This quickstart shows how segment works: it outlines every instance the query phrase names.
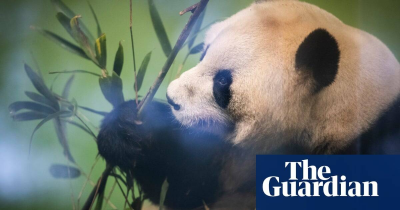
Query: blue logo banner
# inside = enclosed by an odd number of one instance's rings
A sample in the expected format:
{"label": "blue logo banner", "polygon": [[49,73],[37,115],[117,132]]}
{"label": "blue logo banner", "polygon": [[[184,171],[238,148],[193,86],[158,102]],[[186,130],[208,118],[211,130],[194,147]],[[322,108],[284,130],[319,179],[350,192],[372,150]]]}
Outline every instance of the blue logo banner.
{"label": "blue logo banner", "polygon": [[256,164],[257,168],[257,210],[268,209],[291,210],[296,209],[319,210],[338,209],[342,210],[349,209],[371,210],[382,209],[400,209],[400,156],[394,155],[379,155],[375,156],[363,155],[258,155]]}

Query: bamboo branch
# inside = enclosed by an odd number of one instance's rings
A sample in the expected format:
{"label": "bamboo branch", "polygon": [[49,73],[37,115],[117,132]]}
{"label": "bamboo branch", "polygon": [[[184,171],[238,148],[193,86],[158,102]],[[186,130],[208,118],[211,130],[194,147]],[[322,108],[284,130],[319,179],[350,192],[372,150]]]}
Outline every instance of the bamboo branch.
{"label": "bamboo branch", "polygon": [[191,12],[193,13],[198,6],[200,4],[198,3],[195,4],[185,9],[178,14],[181,15],[182,15],[190,11]]}
{"label": "bamboo branch", "polygon": [[[86,179],[79,194],[77,199],[78,201],[78,207],[79,209],[80,199],[86,186],[88,182],[91,182],[90,177],[92,173],[94,168],[98,161],[100,157],[101,156],[97,156],[94,163],[91,168],[88,175],[85,174],[81,168],[79,168],[81,172],[85,177],[86,175]],[[94,186],[95,186],[94,182],[93,185]]]}
{"label": "bamboo branch", "polygon": [[96,198],[99,193],[100,192],[104,191],[109,174],[110,174],[114,167],[113,167],[108,164],[106,168],[99,179],[96,186],[93,189],[87,200],[82,208],[82,210],[90,210]]}
{"label": "bamboo branch", "polygon": [[174,47],[157,78],[142,101],[138,104],[138,114],[137,114],[139,121],[144,110],[146,107],[153,99],[155,94],[160,86],[178,53],[182,46],[185,42],[190,33],[190,32],[198,18],[201,13],[205,8],[209,0],[200,0],[195,9],[193,13],[190,17],[188,21],[180,35]]}
{"label": "bamboo branch", "polygon": [[124,192],[124,191],[118,180],[119,179],[115,179],[115,180],[117,183],[117,184],[119,187],[121,191],[121,192],[123,195],[125,199],[125,204],[128,203],[129,209],[132,210],[133,210],[130,204],[129,203],[127,196]]}
{"label": "bamboo branch", "polygon": [[133,58],[134,72],[134,76],[135,84],[134,82],[135,97],[136,105],[138,105],[138,93],[137,80],[136,63],[135,58],[134,41],[133,37],[132,22],[132,0],[130,0],[130,33],[131,43]]}

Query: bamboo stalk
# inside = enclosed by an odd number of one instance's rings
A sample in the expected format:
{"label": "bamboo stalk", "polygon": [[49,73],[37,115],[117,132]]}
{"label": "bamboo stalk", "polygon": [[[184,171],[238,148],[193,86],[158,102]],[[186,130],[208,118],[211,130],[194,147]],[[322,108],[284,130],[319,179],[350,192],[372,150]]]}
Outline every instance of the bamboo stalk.
{"label": "bamboo stalk", "polygon": [[[152,100],[157,91],[169,70],[179,51],[189,35],[195,23],[205,8],[209,0],[202,0],[194,5],[198,5],[194,8],[192,5],[190,11],[194,11],[190,17],[188,21],[180,35],[172,51],[168,57],[157,78],[142,101],[138,104],[138,111],[137,118],[140,120],[144,110],[146,107]],[[187,11],[188,9],[182,10]]]}
{"label": "bamboo stalk", "polygon": [[93,189],[85,203],[83,207],[82,206],[82,210],[90,210],[99,192],[104,191],[109,174],[110,174],[114,167],[111,166],[107,164],[107,166],[105,170],[103,172],[97,183],[97,184]]}
{"label": "bamboo stalk", "polygon": [[136,63],[135,55],[134,44],[133,34],[132,25],[132,0],[130,0],[130,33],[131,43],[133,59],[134,71],[134,76],[135,84],[134,82],[135,97],[136,105],[138,105],[138,93],[137,80]]}

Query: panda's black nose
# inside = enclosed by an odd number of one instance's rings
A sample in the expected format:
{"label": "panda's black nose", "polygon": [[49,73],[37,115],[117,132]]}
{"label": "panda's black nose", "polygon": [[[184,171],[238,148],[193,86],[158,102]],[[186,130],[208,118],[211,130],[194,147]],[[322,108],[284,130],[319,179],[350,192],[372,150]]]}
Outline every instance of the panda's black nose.
{"label": "panda's black nose", "polygon": [[181,107],[180,105],[175,103],[168,95],[169,94],[166,94],[167,102],[175,109],[173,110],[179,111]]}

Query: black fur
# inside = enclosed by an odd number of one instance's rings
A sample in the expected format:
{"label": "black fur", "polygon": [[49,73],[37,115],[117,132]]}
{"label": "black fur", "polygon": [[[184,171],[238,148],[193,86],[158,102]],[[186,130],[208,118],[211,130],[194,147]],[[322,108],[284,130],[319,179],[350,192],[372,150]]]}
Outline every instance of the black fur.
{"label": "black fur", "polygon": [[231,85],[233,81],[231,71],[227,70],[219,70],[213,79],[213,95],[217,104],[222,108],[226,108],[227,107],[229,103],[231,98],[231,94],[230,85]]}
{"label": "black fur", "polygon": [[219,180],[223,164],[232,146],[216,136],[193,129],[183,129],[173,118],[169,106],[163,103],[153,102],[144,116],[142,125],[134,124],[135,102],[130,101],[122,104],[107,115],[103,121],[98,138],[98,148],[101,155],[110,163],[120,167],[127,173],[132,173],[147,197],[154,203],[159,203],[162,182],[167,178],[169,185],[165,205],[174,209],[190,209],[203,206],[203,201],[210,205],[215,202],[221,192],[221,185]]}
{"label": "black fur", "polygon": [[359,143],[360,148],[359,149],[361,154],[400,154],[400,96],[387,110],[383,112],[376,122],[371,125],[371,128],[366,131],[357,139]]}
{"label": "black fur", "polygon": [[316,29],[308,35],[299,47],[296,53],[295,62],[295,66],[299,71],[303,71],[310,72],[314,80],[315,84],[315,91],[318,92],[323,88],[330,85],[334,80],[338,71],[340,55],[338,44],[334,37],[330,33],[324,29]]}

